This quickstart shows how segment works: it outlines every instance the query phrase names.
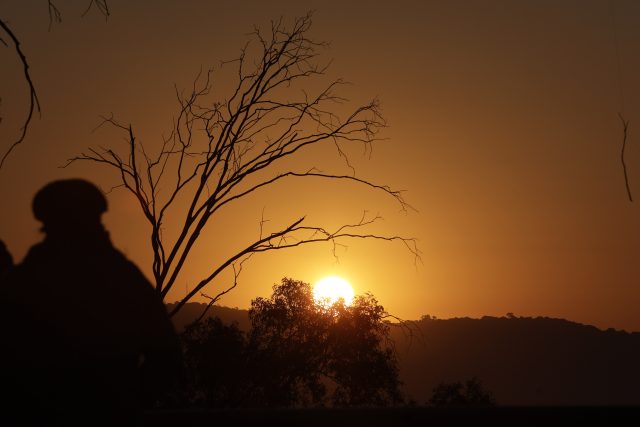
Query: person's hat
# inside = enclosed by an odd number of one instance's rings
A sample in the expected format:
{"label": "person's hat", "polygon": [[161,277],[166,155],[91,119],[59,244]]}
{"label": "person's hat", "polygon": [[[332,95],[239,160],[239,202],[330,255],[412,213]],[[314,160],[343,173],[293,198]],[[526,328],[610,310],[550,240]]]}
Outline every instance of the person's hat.
{"label": "person's hat", "polygon": [[88,181],[80,179],[66,179],[52,182],[43,187],[34,198],[32,206],[34,217],[46,225],[82,223],[99,221],[101,216],[107,209],[107,201],[100,189]]}

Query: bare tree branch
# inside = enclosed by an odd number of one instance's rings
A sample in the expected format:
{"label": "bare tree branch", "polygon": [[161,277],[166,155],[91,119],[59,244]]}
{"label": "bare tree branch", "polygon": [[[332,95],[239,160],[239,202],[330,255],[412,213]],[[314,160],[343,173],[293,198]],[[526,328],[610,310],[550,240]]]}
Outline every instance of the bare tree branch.
{"label": "bare tree branch", "polygon": [[201,314],[194,323],[200,322],[204,317],[212,306],[223,296],[231,291],[236,288],[238,284],[238,280],[243,268],[243,264],[250,259],[253,254],[249,254],[243,259],[238,263],[238,267],[236,267],[236,263],[232,264],[233,272],[234,276],[232,285],[225,289],[219,292],[214,296],[212,297],[202,291],[200,295],[209,300],[209,302]]}
{"label": "bare tree branch", "polygon": [[48,0],[49,25],[49,31],[50,31],[54,22],[59,23],[63,22],[62,21],[62,17],[61,13],[52,0]]}
{"label": "bare tree branch", "polygon": [[619,117],[622,123],[623,129],[623,139],[621,149],[621,162],[625,181],[625,185],[628,197],[630,202],[633,202],[633,200],[629,182],[627,169],[625,161],[625,152],[627,140],[628,133],[628,129],[629,121],[624,119],[624,117],[619,112]]}
{"label": "bare tree branch", "polygon": [[[29,70],[29,65],[26,57],[21,49],[19,40],[7,24],[2,20],[0,20],[0,28],[7,34],[13,45],[23,68],[24,77],[29,87],[29,107],[27,115],[21,129],[20,135],[17,140],[13,142],[9,148],[4,154],[0,160],[0,170],[2,167],[6,159],[9,155],[17,146],[23,142],[26,136],[29,125],[33,116],[34,110],[40,111],[40,106],[36,91]],[[7,45],[6,41],[2,38],[3,43]]]}
{"label": "bare tree branch", "polygon": [[[17,140],[11,144],[0,160],[0,170],[4,164],[10,154],[16,147],[24,142],[30,124],[35,110],[41,112],[40,105],[34,84],[29,71],[29,64],[25,55],[22,49],[18,38],[5,21],[0,18],[0,28],[9,38],[14,47],[17,56],[23,68],[24,78],[28,85],[29,89],[29,107],[27,115],[20,130],[20,134]],[[49,31],[54,22],[58,23],[62,22],[62,15],[60,11],[52,0],[47,0],[49,17]],[[94,4],[107,19],[110,14],[107,0],[90,0],[89,5],[83,16],[89,11]],[[0,42],[8,47],[7,41],[0,35]]]}
{"label": "bare tree branch", "polygon": [[[116,121],[113,116],[103,118],[103,124],[108,124],[125,133],[126,149],[121,153],[111,148],[91,149],[69,160],[66,166],[81,159],[110,167],[118,173],[122,186],[135,196],[151,228],[150,242],[153,253],[152,268],[156,290],[164,298],[175,284],[207,224],[220,211],[264,188],[270,188],[284,179],[328,179],[355,183],[386,194],[399,203],[401,210],[412,209],[400,192],[357,176],[340,173],[322,172],[312,165],[301,172],[294,167],[293,156],[317,146],[332,150],[353,170],[345,151],[346,146],[362,144],[366,150],[379,139],[378,134],[386,125],[377,100],[358,106],[342,116],[335,112],[337,106],[348,101],[335,92],[346,83],[336,79],[311,95],[301,85],[325,75],[326,65],[318,65],[319,51],[325,44],[312,41],[306,36],[311,24],[311,14],[295,20],[289,29],[281,20],[273,22],[269,31],[254,30],[252,43],[245,45],[238,58],[223,65],[236,67],[236,85],[227,99],[211,101],[213,70],[198,73],[190,92],[175,91],[179,108],[170,133],[163,137],[155,155],[138,142],[132,127]],[[201,293],[227,268],[235,268],[233,285],[209,298],[212,303],[234,288],[243,262],[256,253],[295,247],[316,242],[333,242],[334,248],[342,239],[363,238],[402,242],[415,257],[420,256],[414,239],[365,232],[378,218],[365,215],[358,221],[330,231],[320,226],[307,224],[304,216],[282,228],[267,233],[263,216],[258,238],[210,270],[172,310],[173,315],[190,299]],[[168,210],[179,213],[176,236],[171,242],[162,235]],[[256,60],[251,60],[253,49],[257,47]]]}
{"label": "bare tree branch", "polygon": [[110,12],[107,0],[90,0],[89,5],[88,5],[86,10],[82,13],[83,18],[91,9],[94,5],[105,18],[106,20],[110,16]]}

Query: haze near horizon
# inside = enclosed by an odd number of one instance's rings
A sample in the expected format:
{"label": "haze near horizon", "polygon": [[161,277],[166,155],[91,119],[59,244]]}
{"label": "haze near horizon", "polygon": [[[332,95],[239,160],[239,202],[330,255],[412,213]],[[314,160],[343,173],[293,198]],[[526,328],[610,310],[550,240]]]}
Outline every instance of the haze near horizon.
{"label": "haze near horizon", "polygon": [[[634,128],[640,119],[639,91],[640,4],[632,1],[494,1],[478,2],[403,1],[373,7],[367,2],[250,2],[241,10],[229,4],[195,1],[154,3],[154,7],[111,1],[109,20],[94,11],[81,18],[85,5],[81,0],[59,3],[64,20],[49,27],[47,9],[12,1],[2,6],[1,13],[21,39],[42,106],[42,117],[33,119],[26,142],[15,151],[0,172],[1,236],[17,262],[42,236],[31,213],[31,198],[48,181],[69,177],[87,178],[107,190],[118,183],[109,171],[87,163],[58,168],[86,148],[122,144],[121,135],[105,126],[95,130],[103,114],[133,125],[146,148],[156,146],[170,127],[176,111],[175,88],[188,90],[199,70],[215,67],[213,90],[224,96],[230,74],[219,61],[236,57],[254,26],[265,28],[271,19],[291,20],[314,8],[312,38],[330,42],[321,59],[332,61],[327,78],[343,77],[354,84],[342,89],[352,107],[378,97],[388,124],[370,155],[356,149],[347,153],[358,176],[399,189],[418,212],[401,213],[393,200],[351,184],[283,182],[277,190],[258,194],[207,229],[193,260],[167,302],[183,297],[210,265],[259,232],[262,217],[275,227],[303,215],[330,228],[359,219],[364,210],[384,217],[376,232],[417,237],[423,263],[418,263],[398,242],[346,241],[333,252],[329,243],[255,256],[245,265],[238,287],[220,301],[223,306],[246,308],[254,297],[265,294],[285,276],[313,283],[325,276],[340,276],[351,282],[357,295],[371,290],[388,311],[404,319],[417,319],[423,314],[446,317],[515,315],[557,317],[598,326],[640,331],[640,207],[640,145]],[[135,200],[124,191],[108,192],[109,210],[103,218],[114,243],[151,278],[147,228]],[[19,63],[11,51],[0,46],[2,102],[0,136],[3,152],[16,135],[26,109],[26,90]],[[635,202],[628,201],[620,161],[622,130],[618,112],[631,122],[626,161]],[[313,152],[299,162],[350,173],[332,152]]]}

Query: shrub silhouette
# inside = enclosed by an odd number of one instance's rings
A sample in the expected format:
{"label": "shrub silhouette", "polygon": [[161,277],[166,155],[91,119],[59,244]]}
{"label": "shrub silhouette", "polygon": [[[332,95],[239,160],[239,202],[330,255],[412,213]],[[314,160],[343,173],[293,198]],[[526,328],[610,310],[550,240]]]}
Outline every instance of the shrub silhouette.
{"label": "shrub silhouette", "polygon": [[250,393],[246,376],[247,360],[247,343],[243,332],[238,328],[237,324],[226,325],[218,318],[209,318],[204,321],[191,324],[182,334],[182,338],[186,368],[188,373],[188,388],[186,394],[192,405],[199,407],[237,407],[243,405]]}
{"label": "shrub silhouette", "polygon": [[434,388],[433,394],[428,403],[433,406],[438,407],[487,407],[496,405],[496,401],[491,391],[487,390],[478,378],[474,377],[464,383],[458,382],[447,383],[443,382]]}

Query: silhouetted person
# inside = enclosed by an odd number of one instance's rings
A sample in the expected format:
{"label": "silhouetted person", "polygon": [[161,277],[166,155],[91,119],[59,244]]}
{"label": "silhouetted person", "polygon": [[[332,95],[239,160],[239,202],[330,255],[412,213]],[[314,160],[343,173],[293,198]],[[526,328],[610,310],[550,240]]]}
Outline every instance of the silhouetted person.
{"label": "silhouetted person", "polygon": [[97,423],[124,425],[134,421],[141,407],[153,405],[181,371],[181,354],[178,339],[160,297],[137,267],[114,248],[101,222],[101,216],[107,209],[106,199],[94,185],[84,180],[73,179],[52,182],[39,191],[33,200],[33,213],[42,223],[46,238],[31,248],[22,263],[16,265],[3,281],[4,329],[9,340],[4,347],[8,350],[10,374],[16,408],[24,405],[48,423],[54,415],[56,421],[93,425]]}

